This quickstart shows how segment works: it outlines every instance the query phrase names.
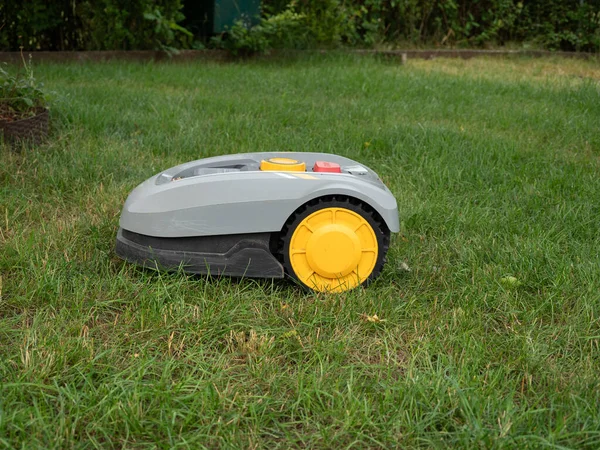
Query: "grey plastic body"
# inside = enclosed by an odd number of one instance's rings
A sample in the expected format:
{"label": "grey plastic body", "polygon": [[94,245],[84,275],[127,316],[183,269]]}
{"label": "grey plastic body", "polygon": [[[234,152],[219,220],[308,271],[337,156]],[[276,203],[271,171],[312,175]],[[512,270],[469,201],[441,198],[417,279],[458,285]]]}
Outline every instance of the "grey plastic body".
{"label": "grey plastic body", "polygon": [[[148,236],[171,238],[249,233],[279,232],[287,220],[299,207],[313,199],[330,195],[345,195],[365,202],[378,212],[391,232],[399,232],[399,222],[396,200],[374,171],[355,161],[332,154],[316,153],[267,152],[261,153],[236,154],[202,159],[170,168],[147,180],[132,191],[123,208],[119,225],[125,230]],[[306,163],[307,172],[259,171],[260,162],[275,157],[292,158]],[[341,166],[343,173],[312,172],[315,161],[335,162]]]}

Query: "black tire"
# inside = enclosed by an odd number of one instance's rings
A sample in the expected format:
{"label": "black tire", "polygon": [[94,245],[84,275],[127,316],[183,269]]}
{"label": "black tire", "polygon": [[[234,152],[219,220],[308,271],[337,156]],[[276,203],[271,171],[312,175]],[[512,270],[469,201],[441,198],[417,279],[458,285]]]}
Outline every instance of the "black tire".
{"label": "black tire", "polygon": [[369,224],[375,233],[378,245],[378,253],[375,265],[371,273],[359,286],[367,286],[377,278],[381,273],[386,261],[386,257],[390,242],[390,231],[381,217],[373,208],[357,199],[344,196],[328,196],[315,199],[305,204],[296,210],[286,222],[280,233],[276,237],[273,243],[273,251],[283,265],[286,274],[306,289],[313,290],[312,288],[301,281],[295,274],[290,261],[289,252],[290,241],[298,225],[308,216],[322,209],[334,207],[347,209],[362,216]]}

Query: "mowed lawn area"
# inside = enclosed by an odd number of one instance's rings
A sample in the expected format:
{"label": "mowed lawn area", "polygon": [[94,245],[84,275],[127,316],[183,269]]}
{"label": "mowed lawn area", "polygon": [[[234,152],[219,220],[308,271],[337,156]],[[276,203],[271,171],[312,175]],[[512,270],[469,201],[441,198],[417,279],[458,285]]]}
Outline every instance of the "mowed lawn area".
{"label": "mowed lawn area", "polygon": [[[596,60],[531,59],[409,60],[405,66],[368,57],[317,56],[290,60],[231,63],[80,63],[35,66],[35,73],[55,95],[52,113],[56,127],[51,144],[18,152],[0,146],[0,448],[397,448],[418,447],[535,448],[600,447],[600,63]],[[212,155],[275,150],[332,152],[356,159],[375,169],[397,197],[402,230],[392,238],[387,267],[373,286],[339,295],[308,293],[287,281],[215,279],[142,270],[117,259],[114,250],[120,210],[129,191],[154,173],[183,162]]]}

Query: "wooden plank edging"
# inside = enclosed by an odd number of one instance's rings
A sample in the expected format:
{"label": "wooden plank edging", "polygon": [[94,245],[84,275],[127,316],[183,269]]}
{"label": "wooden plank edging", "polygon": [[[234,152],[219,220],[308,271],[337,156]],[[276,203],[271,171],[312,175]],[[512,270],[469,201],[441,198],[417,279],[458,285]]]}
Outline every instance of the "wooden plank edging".
{"label": "wooden plank edging", "polygon": [[[309,54],[348,54],[380,56],[403,61],[410,59],[461,58],[466,59],[484,56],[485,57],[557,57],[587,59],[600,59],[600,55],[591,53],[535,50],[486,50],[464,49],[392,50],[346,50],[274,50],[265,55],[256,56],[257,59],[274,59],[284,57],[296,57]],[[30,53],[34,62],[52,62],[56,63],[65,62],[98,62],[114,60],[137,61],[185,62],[190,61],[225,61],[238,60],[222,50],[181,50],[174,54],[170,54],[160,51],[79,51],[53,52],[49,51],[29,52],[23,52],[26,59]],[[0,52],[0,62],[13,63],[21,63],[21,52]]]}

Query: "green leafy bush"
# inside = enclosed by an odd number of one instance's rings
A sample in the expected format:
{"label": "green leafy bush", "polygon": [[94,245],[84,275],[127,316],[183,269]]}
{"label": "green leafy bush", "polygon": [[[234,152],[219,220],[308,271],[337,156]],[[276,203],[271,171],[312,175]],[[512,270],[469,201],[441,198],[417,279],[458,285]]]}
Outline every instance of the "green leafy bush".
{"label": "green leafy bush", "polygon": [[317,46],[341,44],[362,46],[383,43],[410,43],[418,45],[455,46],[474,46],[501,45],[508,42],[531,42],[539,46],[553,49],[595,51],[600,51],[600,2],[596,0],[371,0],[295,0],[288,4],[283,0],[263,0],[263,8],[271,14],[276,14],[287,8],[307,16],[308,31]]}
{"label": "green leafy bush", "polygon": [[239,20],[223,35],[218,36],[212,41],[217,47],[227,50],[234,55],[248,55],[258,53],[263,53],[274,48],[306,48],[313,41],[307,27],[306,15],[294,12],[290,7],[278,14],[271,15],[262,19],[258,25],[252,26],[246,21]]}
{"label": "green leafy bush", "polygon": [[70,0],[29,0],[25,2],[0,1],[0,50],[69,50],[114,50],[188,48],[191,41],[191,34],[177,23],[184,19],[181,0],[86,0],[82,1]]}
{"label": "green leafy bush", "polygon": [[182,7],[180,0],[130,0],[126,1],[116,0],[100,0],[96,1],[88,1],[81,3],[78,11],[86,36],[86,48],[92,50],[98,50],[119,49],[123,50],[138,49],[142,50],[147,49],[184,48],[189,46],[191,34],[177,23],[185,18],[180,11]]}
{"label": "green leafy bush", "polygon": [[215,47],[226,50],[236,56],[240,55],[245,56],[257,53],[265,53],[270,47],[269,42],[264,34],[261,25],[251,26],[241,20],[235,22],[225,35],[220,35],[213,38],[212,42]]}
{"label": "green leafy bush", "polygon": [[569,0],[557,1],[529,0],[522,8],[522,12],[515,22],[514,32],[516,40],[524,40],[531,39],[543,46],[552,49],[591,51],[600,51],[600,3],[596,0]]}
{"label": "green leafy bush", "polygon": [[5,67],[0,66],[0,119],[5,120],[16,120],[34,115],[39,108],[47,106],[48,95],[43,91],[43,85],[35,79],[33,72],[31,61],[26,61],[23,57],[23,68],[12,75]]}

